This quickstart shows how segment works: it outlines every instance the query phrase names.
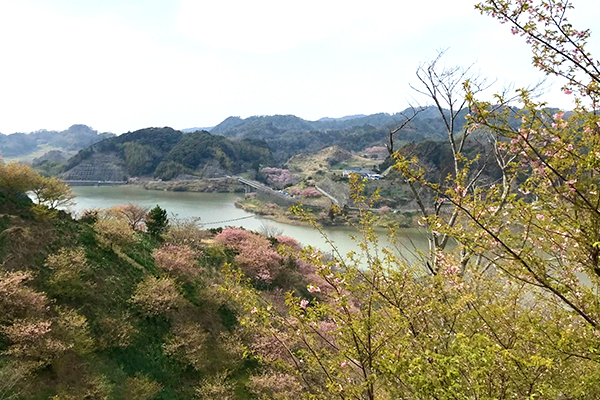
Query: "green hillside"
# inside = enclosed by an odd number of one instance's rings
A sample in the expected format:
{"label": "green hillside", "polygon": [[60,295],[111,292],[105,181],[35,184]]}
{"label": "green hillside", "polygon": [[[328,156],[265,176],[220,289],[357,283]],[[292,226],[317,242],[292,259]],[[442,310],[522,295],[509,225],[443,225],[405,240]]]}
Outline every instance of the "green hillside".
{"label": "green hillside", "polygon": [[[168,230],[160,229],[156,212],[129,206],[91,212],[76,221],[68,214],[35,204],[19,191],[28,189],[20,177],[35,174],[28,166],[0,166],[0,399],[89,399],[158,400],[217,399],[252,399],[252,387],[245,385],[250,376],[260,372],[260,361],[250,348],[254,338],[238,323],[238,306],[219,290],[224,278],[220,268],[225,263],[232,263],[243,270],[268,296],[277,295],[281,303],[284,289],[306,292],[306,285],[293,258],[283,255],[282,243],[299,245],[292,239],[284,237],[268,239],[261,235],[234,229],[232,235],[249,243],[243,248],[235,248],[230,234],[204,231],[190,221],[167,221]],[[255,256],[268,263],[267,270],[253,270]]]}
{"label": "green hillside", "polygon": [[189,174],[207,177],[221,176],[246,170],[254,165],[271,163],[272,158],[269,148],[263,140],[246,140],[234,141],[223,136],[212,135],[204,131],[185,133],[169,128],[148,128],[133,132],[129,132],[93,145],[81,151],[67,163],[63,176],[67,179],[82,180],[124,180],[133,176],[151,176],[165,180],[171,179],[183,174]]}
{"label": "green hillside", "polygon": [[[292,115],[255,116],[244,119],[237,117],[230,117],[211,129],[211,133],[222,135],[232,138],[241,139],[247,138],[260,139],[267,141],[277,161],[282,162],[297,154],[305,152],[312,153],[333,145],[352,151],[360,151],[370,146],[383,145],[387,141],[390,130],[396,127],[412,115],[413,110],[406,110],[401,113],[391,114],[381,113],[365,116],[360,115],[353,117],[334,119],[327,118],[316,121],[308,121]],[[445,140],[445,128],[437,110],[432,107],[422,109],[412,121],[403,129],[402,134],[397,140],[405,142],[417,142],[425,140]],[[464,126],[466,110],[459,115],[456,131],[460,130]]]}

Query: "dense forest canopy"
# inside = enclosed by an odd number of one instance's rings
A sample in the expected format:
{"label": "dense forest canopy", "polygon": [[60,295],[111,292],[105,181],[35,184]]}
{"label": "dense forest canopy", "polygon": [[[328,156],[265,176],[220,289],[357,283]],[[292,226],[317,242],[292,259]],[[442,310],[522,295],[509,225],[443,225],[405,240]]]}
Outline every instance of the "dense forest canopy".
{"label": "dense forest canopy", "polygon": [[121,165],[124,176],[153,176],[163,179],[171,179],[181,174],[188,174],[201,173],[206,166],[214,163],[216,168],[225,173],[237,173],[245,170],[255,165],[272,163],[272,157],[269,149],[265,142],[260,140],[242,140],[234,141],[223,136],[213,135],[204,131],[185,133],[169,128],[147,128],[105,140],[79,152],[76,156],[69,160],[65,168],[67,174],[76,167],[89,162],[101,163],[105,160],[95,161],[97,157],[104,155],[113,155]]}

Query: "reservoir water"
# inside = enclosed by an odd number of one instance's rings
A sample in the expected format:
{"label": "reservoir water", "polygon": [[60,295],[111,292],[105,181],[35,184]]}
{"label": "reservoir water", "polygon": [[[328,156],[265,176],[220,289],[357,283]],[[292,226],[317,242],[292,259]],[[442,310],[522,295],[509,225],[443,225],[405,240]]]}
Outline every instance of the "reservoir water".
{"label": "reservoir water", "polygon": [[[235,207],[234,202],[241,194],[178,192],[146,190],[138,187],[126,186],[76,186],[71,188],[76,197],[76,204],[70,208],[76,212],[91,208],[104,208],[131,203],[142,206],[153,207],[157,205],[180,218],[197,217],[205,228],[236,226],[260,232],[266,226],[270,229],[281,231],[283,235],[289,236],[294,238],[304,245],[311,245],[317,247],[325,252],[331,252],[331,247],[321,235],[311,227],[285,224],[255,215]],[[427,246],[426,239],[418,229],[403,229],[398,232],[399,236],[398,245],[399,250],[408,260],[414,260],[414,249],[426,250]],[[324,229],[329,239],[333,241],[343,255],[358,248],[350,236],[358,234],[355,229],[347,226],[341,227],[328,227]],[[385,230],[380,230],[381,245],[388,245]]]}

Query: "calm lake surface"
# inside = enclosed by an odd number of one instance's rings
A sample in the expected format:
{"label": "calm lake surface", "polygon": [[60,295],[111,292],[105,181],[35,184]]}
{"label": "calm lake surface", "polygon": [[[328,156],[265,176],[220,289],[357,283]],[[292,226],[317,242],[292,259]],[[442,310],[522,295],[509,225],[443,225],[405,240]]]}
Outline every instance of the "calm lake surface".
{"label": "calm lake surface", "polygon": [[[142,206],[153,207],[157,205],[180,218],[199,217],[202,224],[207,228],[238,226],[246,229],[258,231],[264,230],[265,225],[271,229],[278,229],[283,234],[294,238],[304,245],[311,245],[317,247],[325,252],[331,252],[331,247],[319,233],[310,227],[291,225],[276,222],[245,211],[235,207],[235,200],[244,195],[224,193],[204,193],[157,191],[128,186],[112,187],[77,186],[72,188],[73,193],[77,196],[71,210],[76,212],[91,208],[108,208],[113,206],[131,203]],[[399,245],[401,253],[409,260],[414,260],[413,251],[414,247],[425,251],[427,244],[426,239],[418,229],[405,229],[400,231]],[[357,233],[352,227],[328,227],[324,229],[328,236],[335,244],[343,254],[356,249],[356,244],[349,236]],[[385,230],[380,231],[382,245],[388,245]]]}

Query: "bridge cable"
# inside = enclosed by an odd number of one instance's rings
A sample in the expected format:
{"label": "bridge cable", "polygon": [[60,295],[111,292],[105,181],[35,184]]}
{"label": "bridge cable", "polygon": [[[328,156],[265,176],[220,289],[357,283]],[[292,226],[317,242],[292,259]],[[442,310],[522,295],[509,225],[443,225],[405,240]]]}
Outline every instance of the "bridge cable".
{"label": "bridge cable", "polygon": [[248,216],[232,219],[219,221],[209,222],[201,222],[202,225],[218,224],[223,223],[241,220],[251,218],[255,218],[256,216],[254,215],[250,215],[252,216]]}

